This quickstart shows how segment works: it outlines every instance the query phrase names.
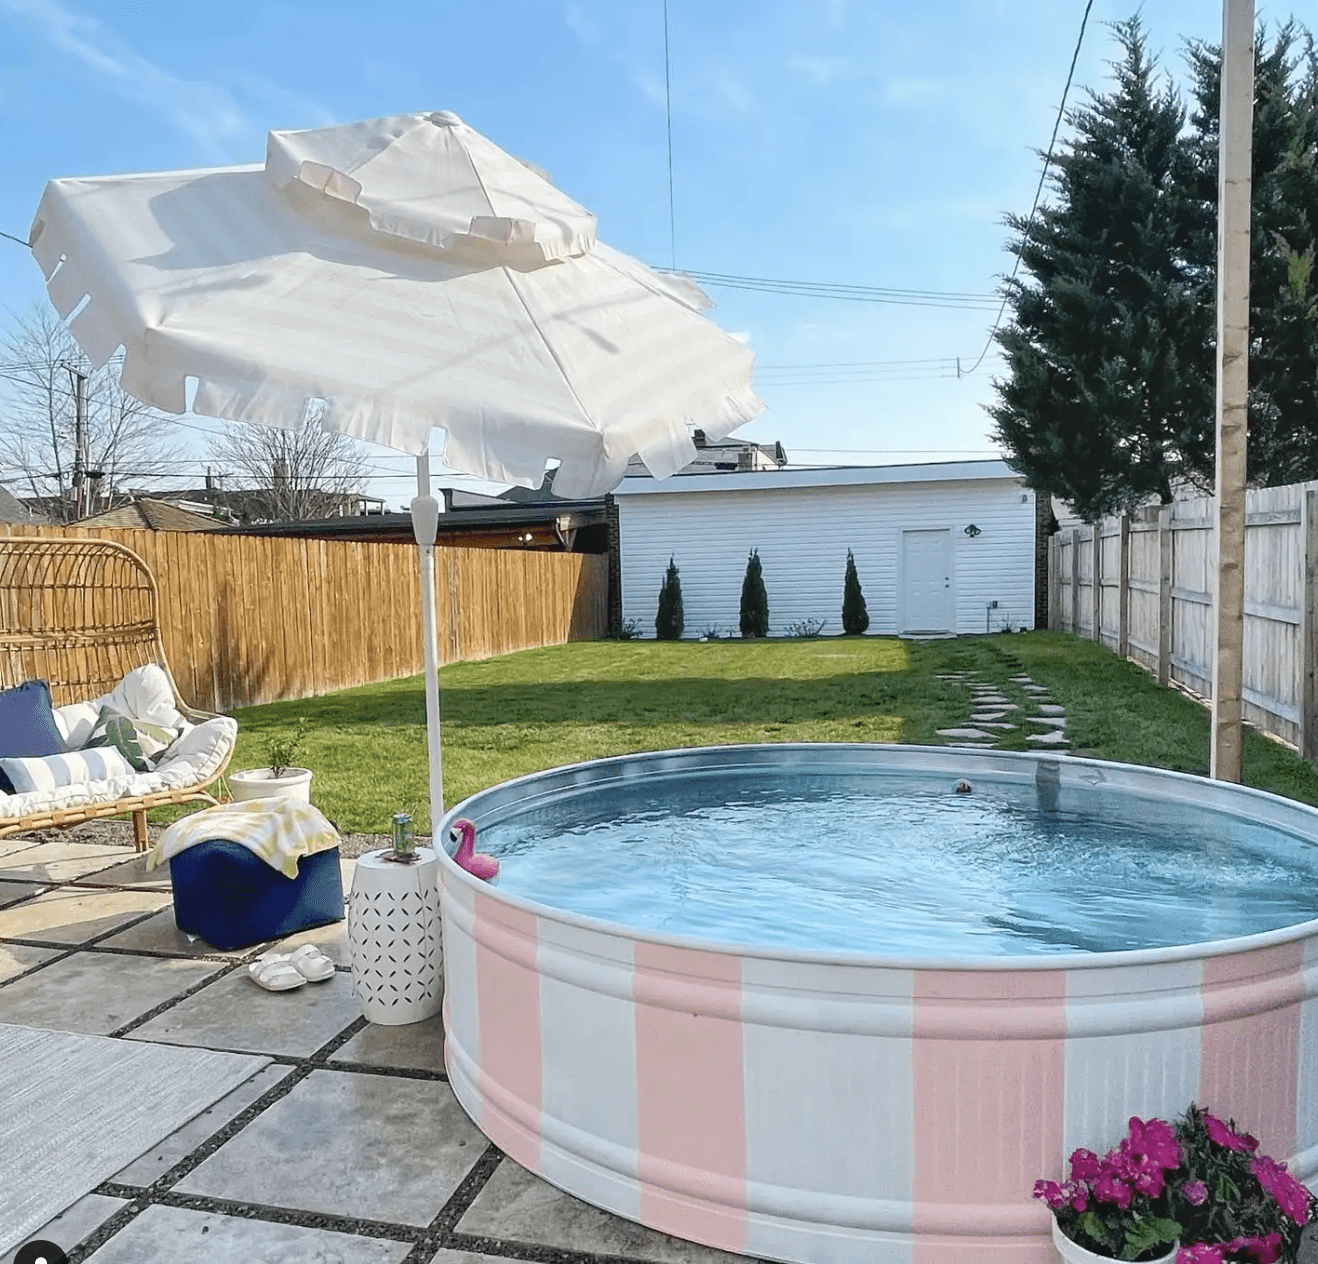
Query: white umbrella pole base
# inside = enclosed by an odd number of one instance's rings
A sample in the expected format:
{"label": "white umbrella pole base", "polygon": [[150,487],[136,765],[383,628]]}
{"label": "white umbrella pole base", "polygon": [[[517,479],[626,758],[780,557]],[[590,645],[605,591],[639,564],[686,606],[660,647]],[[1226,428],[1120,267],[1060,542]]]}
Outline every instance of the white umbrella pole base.
{"label": "white umbrella pole base", "polygon": [[388,850],[374,851],[359,858],[347,902],[350,961],[354,990],[367,1020],[381,1025],[404,1025],[428,1019],[439,1013],[442,997],[442,971],[437,858],[432,848],[418,848],[416,863],[402,864],[385,859]]}

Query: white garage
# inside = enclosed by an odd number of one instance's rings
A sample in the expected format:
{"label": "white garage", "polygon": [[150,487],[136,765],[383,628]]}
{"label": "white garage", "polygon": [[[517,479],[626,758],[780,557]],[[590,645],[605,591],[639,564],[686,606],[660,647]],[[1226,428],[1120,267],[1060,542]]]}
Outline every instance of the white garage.
{"label": "white garage", "polygon": [[619,517],[623,620],[633,621],[641,635],[653,636],[658,593],[671,555],[680,570],[687,638],[717,628],[720,635],[738,635],[740,592],[749,552],[758,549],[768,596],[771,635],[786,635],[790,625],[823,619],[823,635],[839,634],[846,554],[853,551],[873,634],[975,632],[1034,626],[1036,520],[1035,495],[1003,461],[971,461],[915,465],[680,475],[664,480],[629,476],[615,492]]}

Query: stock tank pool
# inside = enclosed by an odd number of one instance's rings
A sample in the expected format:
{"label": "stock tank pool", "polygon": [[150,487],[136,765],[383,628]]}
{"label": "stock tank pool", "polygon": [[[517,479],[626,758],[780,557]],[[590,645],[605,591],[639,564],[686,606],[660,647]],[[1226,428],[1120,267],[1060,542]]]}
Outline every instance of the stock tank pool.
{"label": "stock tank pool", "polygon": [[1058,1177],[1076,1145],[1103,1151],[1120,1137],[1130,1114],[1175,1116],[1192,1100],[1240,1122],[1306,1181],[1318,1170],[1318,810],[1265,794],[1189,776],[1062,756],[911,747],[777,744],[641,754],[548,771],[481,791],[448,814],[477,821],[478,848],[501,858],[499,881],[488,886],[442,858],[446,1063],[454,1092],[482,1131],[521,1164],[575,1195],[651,1227],[740,1254],[813,1264],[1053,1263],[1049,1213],[1029,1197],[1037,1177]]}

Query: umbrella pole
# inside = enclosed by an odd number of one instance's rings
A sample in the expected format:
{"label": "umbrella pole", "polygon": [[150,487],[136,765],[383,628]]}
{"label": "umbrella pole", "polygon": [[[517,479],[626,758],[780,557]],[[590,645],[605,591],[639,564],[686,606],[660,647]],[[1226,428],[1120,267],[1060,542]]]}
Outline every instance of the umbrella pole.
{"label": "umbrella pole", "polygon": [[429,455],[418,455],[417,460],[417,479],[418,493],[411,506],[414,533],[419,549],[429,780],[429,804],[433,847],[438,848],[443,845],[439,832],[444,811],[441,751],[441,715],[437,672],[438,662],[434,576],[434,549],[437,533],[439,506],[430,493]]}

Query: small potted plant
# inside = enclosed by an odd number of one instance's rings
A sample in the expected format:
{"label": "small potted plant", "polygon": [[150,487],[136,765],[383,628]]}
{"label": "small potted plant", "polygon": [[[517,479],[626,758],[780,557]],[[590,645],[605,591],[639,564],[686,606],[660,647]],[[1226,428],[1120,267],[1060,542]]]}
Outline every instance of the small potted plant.
{"label": "small potted plant", "polygon": [[1258,1141],[1230,1121],[1224,1122],[1193,1104],[1177,1122],[1175,1130],[1184,1158],[1174,1180],[1174,1205],[1182,1244],[1176,1264],[1296,1264],[1302,1233],[1318,1206],[1313,1194],[1279,1162],[1258,1153]]}
{"label": "small potted plant", "polygon": [[1065,1264],[1092,1264],[1109,1260],[1144,1261],[1171,1264],[1176,1259],[1180,1226],[1172,1216],[1173,1192],[1168,1178],[1182,1163],[1182,1149],[1170,1125],[1161,1120],[1130,1118],[1127,1136],[1101,1159],[1089,1149],[1075,1149],[1070,1160],[1070,1179],[1063,1183],[1044,1179],[1035,1183],[1034,1195],[1054,1211],[1053,1240]]}
{"label": "small potted plant", "polygon": [[1072,1153],[1068,1182],[1037,1181],[1034,1194],[1054,1211],[1053,1238],[1066,1264],[1111,1260],[1154,1261],[1182,1264],[1296,1264],[1302,1231],[1318,1208],[1318,1199],[1280,1163],[1257,1152],[1257,1139],[1192,1104],[1173,1126],[1160,1119],[1130,1119],[1128,1137],[1101,1159],[1088,1149]]}
{"label": "small potted plant", "polygon": [[232,772],[228,774],[233,800],[240,801],[272,797],[287,797],[309,802],[309,789],[312,778],[311,770],[296,765],[296,761],[302,756],[306,735],[306,719],[301,718],[292,732],[282,731],[269,739],[266,748],[268,767]]}

